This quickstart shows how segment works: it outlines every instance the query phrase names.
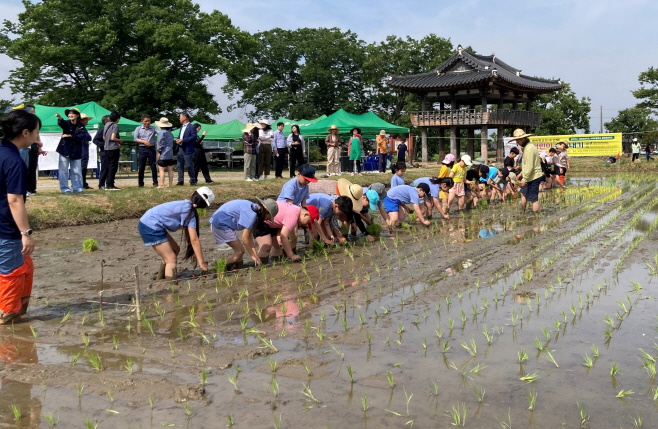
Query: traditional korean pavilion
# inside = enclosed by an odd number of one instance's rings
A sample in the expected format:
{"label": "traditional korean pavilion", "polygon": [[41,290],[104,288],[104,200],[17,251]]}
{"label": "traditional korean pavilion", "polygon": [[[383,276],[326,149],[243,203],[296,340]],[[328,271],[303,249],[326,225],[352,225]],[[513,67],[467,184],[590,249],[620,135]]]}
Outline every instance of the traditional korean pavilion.
{"label": "traditional korean pavilion", "polygon": [[[481,129],[481,154],[486,159],[487,149],[488,129],[494,127],[497,131],[497,159],[501,161],[504,155],[503,138],[506,129],[525,128],[528,132],[541,125],[541,113],[531,111],[532,104],[537,95],[558,91],[563,88],[561,81],[537,78],[522,74],[521,70],[508,65],[493,54],[489,56],[471,54],[459,45],[455,54],[432,72],[406,76],[389,77],[388,85],[393,88],[417,94],[421,99],[421,111],[410,112],[410,118],[413,125],[421,128],[422,142],[422,160],[427,163],[427,137],[428,127],[439,128],[440,148],[443,149],[446,128],[450,130],[450,153],[459,156],[458,139],[460,129],[466,129],[468,136],[467,153],[474,156],[474,129]],[[511,110],[503,109],[504,104],[512,104]],[[520,102],[524,104],[524,111],[519,108]]]}

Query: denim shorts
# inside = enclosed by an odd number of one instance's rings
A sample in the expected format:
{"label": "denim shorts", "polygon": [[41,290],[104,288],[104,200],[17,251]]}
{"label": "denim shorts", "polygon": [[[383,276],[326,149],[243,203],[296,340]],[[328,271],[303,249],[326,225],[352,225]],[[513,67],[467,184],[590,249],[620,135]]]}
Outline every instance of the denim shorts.
{"label": "denim shorts", "polygon": [[22,252],[23,247],[21,239],[0,239],[0,274],[9,274],[24,264],[24,258]]}
{"label": "denim shorts", "polygon": [[146,248],[147,247],[154,246],[168,241],[167,235],[167,231],[163,230],[155,230],[147,226],[140,221],[138,226],[138,230],[143,241]]}

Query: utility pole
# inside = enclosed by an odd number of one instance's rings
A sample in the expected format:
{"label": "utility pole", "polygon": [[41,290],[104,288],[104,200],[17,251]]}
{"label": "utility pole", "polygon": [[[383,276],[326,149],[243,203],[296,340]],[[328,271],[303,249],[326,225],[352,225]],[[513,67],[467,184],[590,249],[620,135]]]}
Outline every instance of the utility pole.
{"label": "utility pole", "polygon": [[602,108],[602,104],[600,107],[600,133],[603,133],[603,123]]}

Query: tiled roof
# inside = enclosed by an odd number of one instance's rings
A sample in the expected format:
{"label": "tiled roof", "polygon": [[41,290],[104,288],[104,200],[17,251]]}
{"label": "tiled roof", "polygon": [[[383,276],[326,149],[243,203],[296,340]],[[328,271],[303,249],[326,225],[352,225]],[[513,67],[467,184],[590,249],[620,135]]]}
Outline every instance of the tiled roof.
{"label": "tiled roof", "polygon": [[508,86],[535,91],[556,91],[562,89],[562,84],[560,80],[552,80],[533,77],[521,74],[521,70],[515,68],[498,59],[495,55],[487,56],[472,54],[464,50],[459,45],[458,52],[451,57],[432,72],[406,76],[396,76],[389,78],[388,85],[394,88],[414,92],[447,89],[455,89],[465,86],[471,86],[475,83],[498,80],[506,82]]}

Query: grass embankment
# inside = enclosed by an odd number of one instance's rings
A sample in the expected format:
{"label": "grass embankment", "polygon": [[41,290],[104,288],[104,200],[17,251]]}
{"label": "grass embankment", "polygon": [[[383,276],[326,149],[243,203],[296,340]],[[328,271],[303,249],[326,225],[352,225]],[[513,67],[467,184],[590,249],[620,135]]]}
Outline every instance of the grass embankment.
{"label": "grass embankment", "polygon": [[[116,220],[136,218],[152,207],[166,202],[188,198],[194,188],[188,185],[181,187],[175,186],[171,188],[159,189],[148,187],[126,187],[121,191],[115,192],[94,190],[79,194],[68,194],[40,192],[27,200],[28,217],[31,227],[36,230],[58,227],[103,223]],[[221,180],[210,186],[217,197],[212,207],[217,207],[225,202],[236,199],[260,198],[269,197],[276,198],[286,180],[273,180],[254,182],[246,182],[242,180]],[[365,186],[377,182],[389,185],[391,176],[389,172],[382,174],[370,174],[352,177],[348,174],[340,177]],[[416,178],[437,175],[439,170],[438,166],[428,168],[406,170],[405,178],[407,183]]]}
{"label": "grass embankment", "polygon": [[586,173],[609,174],[614,174],[618,173],[654,171],[658,170],[658,159],[647,162],[645,157],[642,154],[639,162],[631,162],[631,156],[623,156],[614,164],[606,164],[607,157],[570,157],[571,173]]}

